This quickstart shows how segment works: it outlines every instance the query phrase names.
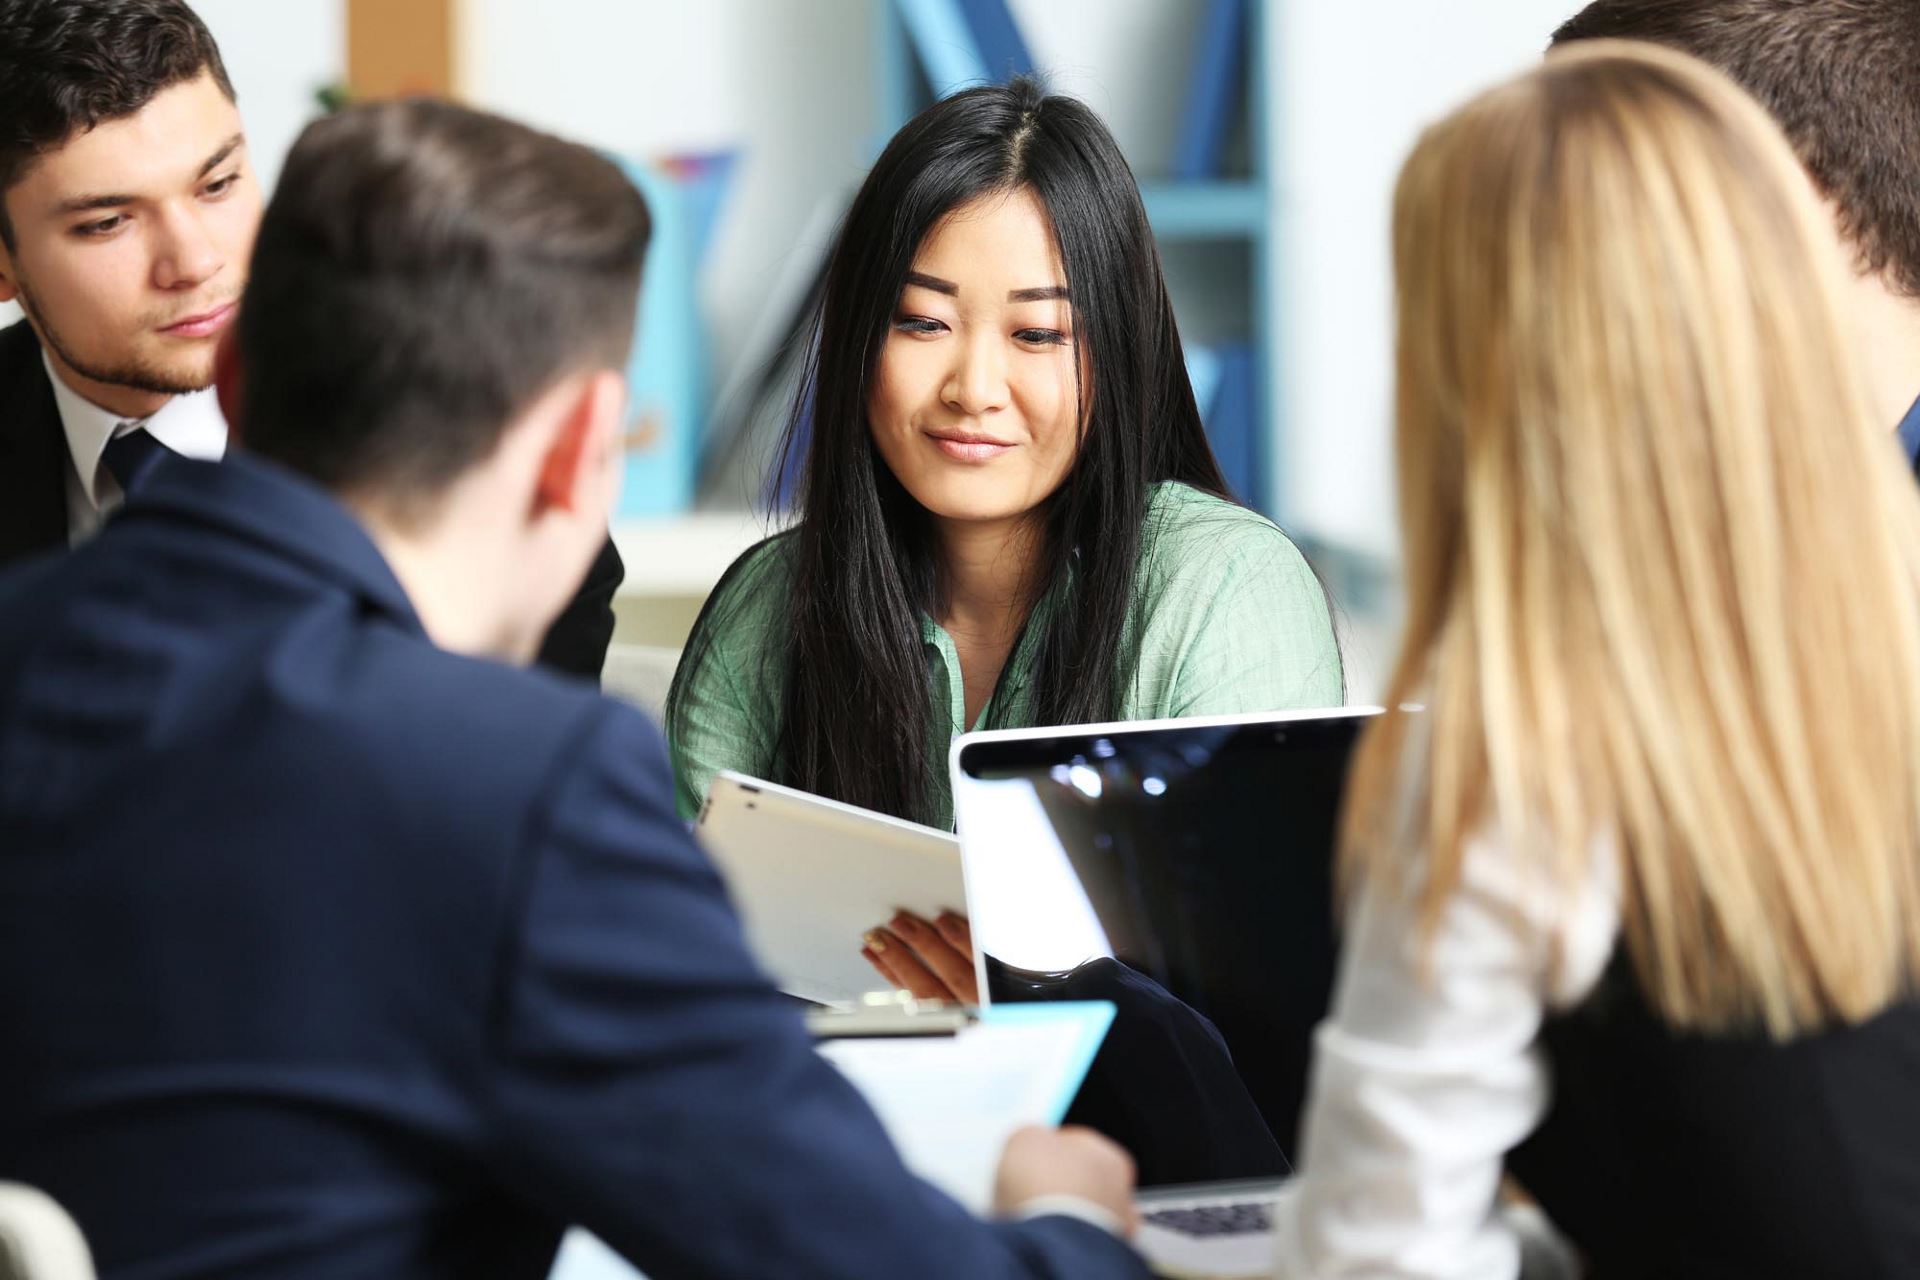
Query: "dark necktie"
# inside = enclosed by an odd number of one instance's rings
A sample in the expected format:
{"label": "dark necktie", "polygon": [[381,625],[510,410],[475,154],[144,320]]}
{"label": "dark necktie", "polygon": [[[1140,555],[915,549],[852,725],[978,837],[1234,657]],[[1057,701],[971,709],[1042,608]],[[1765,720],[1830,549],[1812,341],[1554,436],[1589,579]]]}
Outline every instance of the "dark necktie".
{"label": "dark necktie", "polygon": [[143,426],[115,437],[106,445],[102,457],[103,464],[118,483],[124,495],[132,495],[161,455],[170,455],[174,452],[153,436]]}

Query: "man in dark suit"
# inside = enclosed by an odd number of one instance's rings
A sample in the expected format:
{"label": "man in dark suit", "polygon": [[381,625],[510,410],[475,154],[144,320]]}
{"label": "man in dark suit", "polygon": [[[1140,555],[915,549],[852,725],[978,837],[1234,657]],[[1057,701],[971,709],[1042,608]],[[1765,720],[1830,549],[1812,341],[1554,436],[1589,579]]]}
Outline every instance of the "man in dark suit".
{"label": "man in dark suit", "polygon": [[1128,1219],[1132,1172],[1119,1150],[1087,1132],[1026,1131],[1001,1163],[998,1222],[981,1222],[903,1168],[876,1121],[752,962],[718,876],[677,820],[663,744],[641,714],[577,684],[518,668],[598,547],[618,480],[616,434],[648,215],[635,189],[593,151],[448,103],[417,101],[353,108],[306,130],[261,224],[231,386],[247,447],[220,464],[161,458],[113,523],[62,561],[37,561],[0,576],[0,1174],[44,1188],[77,1216],[107,1277],[543,1277],[563,1226],[580,1222],[655,1277],[1142,1277],[1145,1269],[1115,1231]]}
{"label": "man in dark suit", "polygon": [[[237,312],[261,202],[229,80],[212,36],[182,0],[0,0],[0,301],[18,300],[27,317],[0,332],[0,566],[90,537],[158,445],[190,457],[219,458],[227,445],[226,424],[210,390],[215,346]],[[539,660],[553,669],[597,680],[613,630],[612,600],[624,570],[608,538],[580,590],[544,642]]]}
{"label": "man in dark suit", "polygon": [[1717,67],[1754,96],[1779,122],[1823,201],[1832,211],[1842,250],[1855,267],[1847,301],[1874,394],[1886,422],[1894,424],[1909,462],[1920,472],[1920,74],[1920,10],[1912,0],[1593,0],[1553,33],[1554,45],[1598,38],[1637,40],[1670,46]]}

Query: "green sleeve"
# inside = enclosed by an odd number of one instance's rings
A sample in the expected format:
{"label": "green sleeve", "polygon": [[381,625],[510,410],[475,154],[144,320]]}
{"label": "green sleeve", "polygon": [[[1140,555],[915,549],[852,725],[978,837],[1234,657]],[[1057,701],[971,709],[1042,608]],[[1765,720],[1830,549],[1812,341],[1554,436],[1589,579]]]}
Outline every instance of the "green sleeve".
{"label": "green sleeve", "polygon": [[723,769],[770,780],[781,699],[776,681],[783,655],[772,640],[779,626],[778,603],[784,593],[776,589],[767,543],[745,553],[716,589],[714,601],[704,613],[682,658],[676,681],[680,687],[666,727],[675,781],[675,804],[681,819],[694,820],[705,802],[713,777]]}
{"label": "green sleeve", "polygon": [[1154,610],[1162,626],[1149,630],[1148,643],[1159,651],[1165,670],[1162,714],[1175,717],[1331,707],[1344,704],[1346,683],[1327,594],[1298,548],[1278,528],[1259,518],[1244,518],[1216,531],[1205,549],[1196,549],[1168,580],[1165,607]]}

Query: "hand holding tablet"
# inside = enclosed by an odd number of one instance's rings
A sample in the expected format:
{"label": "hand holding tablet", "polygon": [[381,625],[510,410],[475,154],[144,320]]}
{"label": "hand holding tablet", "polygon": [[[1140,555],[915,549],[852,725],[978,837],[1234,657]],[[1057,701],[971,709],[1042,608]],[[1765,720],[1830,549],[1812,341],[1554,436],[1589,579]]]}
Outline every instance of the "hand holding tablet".
{"label": "hand holding tablet", "polygon": [[[890,990],[901,984],[863,957],[862,939],[872,933],[902,962],[940,938],[932,923],[950,916],[965,921],[966,895],[957,840],[950,834],[734,773],[716,775],[695,832],[724,875],[757,956],[783,991],[826,1005],[853,1004],[868,992]],[[947,952],[935,952],[944,971],[956,949],[946,942]],[[970,954],[959,962],[971,972]],[[924,932],[916,934],[910,916]]]}
{"label": "hand holding tablet", "polygon": [[886,925],[870,930],[864,935],[862,953],[884,980],[920,999],[935,999],[967,1004],[979,1004],[979,990],[969,919],[950,910],[929,921],[905,910],[896,913]]}

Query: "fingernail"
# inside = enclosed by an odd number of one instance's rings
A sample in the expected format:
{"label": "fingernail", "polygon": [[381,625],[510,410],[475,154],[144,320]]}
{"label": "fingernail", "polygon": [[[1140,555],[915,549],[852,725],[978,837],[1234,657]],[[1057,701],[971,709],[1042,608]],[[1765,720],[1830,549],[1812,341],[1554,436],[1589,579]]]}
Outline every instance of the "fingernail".
{"label": "fingernail", "polygon": [[864,936],[865,943],[874,953],[882,953],[886,951],[887,947],[882,931],[877,930],[867,932]]}

